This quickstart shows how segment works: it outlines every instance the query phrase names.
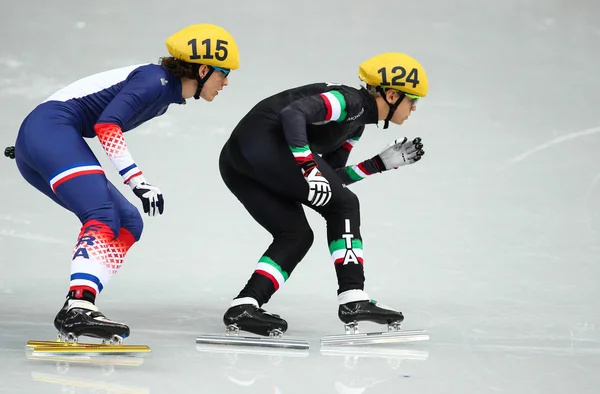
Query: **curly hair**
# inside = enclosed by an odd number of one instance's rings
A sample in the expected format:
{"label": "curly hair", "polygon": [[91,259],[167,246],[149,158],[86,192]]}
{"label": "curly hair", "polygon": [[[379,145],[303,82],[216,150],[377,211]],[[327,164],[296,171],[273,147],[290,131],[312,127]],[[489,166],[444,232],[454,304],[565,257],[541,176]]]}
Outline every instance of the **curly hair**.
{"label": "curly hair", "polygon": [[163,57],[159,58],[159,64],[164,67],[176,77],[181,78],[188,78],[192,79],[196,78],[197,71],[193,64],[184,61],[170,56],[168,57]]}

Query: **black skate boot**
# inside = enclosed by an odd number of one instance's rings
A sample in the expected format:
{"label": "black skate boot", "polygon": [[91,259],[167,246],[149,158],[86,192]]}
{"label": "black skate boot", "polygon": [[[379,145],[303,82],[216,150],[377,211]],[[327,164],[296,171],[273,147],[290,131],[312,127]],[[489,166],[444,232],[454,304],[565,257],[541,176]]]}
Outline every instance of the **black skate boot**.
{"label": "black skate boot", "polygon": [[403,313],[377,303],[375,300],[366,300],[362,301],[355,301],[340,305],[338,311],[338,316],[345,325],[345,329],[347,333],[358,334],[358,323],[362,321],[367,321],[379,324],[384,324],[388,326],[388,331],[399,331],[401,323],[404,319]]}
{"label": "black skate boot", "polygon": [[121,343],[124,338],[128,337],[130,332],[129,327],[122,323],[109,320],[101,313],[95,305],[87,301],[73,300],[69,300],[65,306],[59,313],[55,319],[55,326],[57,320],[63,319],[60,327],[60,331],[67,340],[77,340],[78,337],[85,336],[102,339],[111,343]]}
{"label": "black skate boot", "polygon": [[260,308],[252,304],[243,304],[231,307],[224,313],[223,321],[229,331],[235,333],[239,330],[250,332],[262,336],[281,336],[287,329],[287,322],[278,315],[271,314]]}
{"label": "black skate boot", "polygon": [[57,314],[54,320],[54,325],[56,329],[60,332],[62,324],[65,319],[70,303],[78,300],[83,301],[88,301],[94,305],[95,299],[95,295],[87,290],[80,291],[76,290],[72,290],[67,294],[65,303],[61,309]]}
{"label": "black skate boot", "polygon": [[[339,307],[338,312],[338,316],[345,326],[345,334],[339,335],[328,335],[321,338],[322,345],[353,345],[357,344],[364,345],[369,344],[429,340],[429,334],[424,330],[402,330],[401,325],[404,319],[402,312],[394,310],[377,302],[369,297],[363,290],[355,289],[357,290],[348,290],[338,294]],[[362,333],[359,332],[358,326],[360,322],[370,322],[378,324],[387,325],[387,330]]]}
{"label": "black skate boot", "polygon": [[67,314],[68,306],[69,301],[67,300],[59,311],[55,317],[54,322],[54,326],[60,334],[62,324]]}
{"label": "black skate boot", "polygon": [[350,302],[339,306],[338,312],[338,316],[342,322],[347,323],[366,321],[373,322],[379,324],[384,324],[401,323],[404,318],[403,314],[388,307],[380,304],[373,300]]}

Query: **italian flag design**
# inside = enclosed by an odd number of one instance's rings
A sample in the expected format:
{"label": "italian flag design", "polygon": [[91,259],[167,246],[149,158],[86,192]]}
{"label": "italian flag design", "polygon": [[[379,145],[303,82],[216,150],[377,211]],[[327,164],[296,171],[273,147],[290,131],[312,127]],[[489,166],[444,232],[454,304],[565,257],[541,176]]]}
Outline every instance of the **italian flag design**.
{"label": "italian flag design", "polygon": [[339,91],[332,91],[320,94],[320,96],[324,101],[327,108],[327,113],[325,121],[332,121],[341,122],[346,119],[347,114],[345,110],[346,108],[346,102],[344,97]]}
{"label": "italian flag design", "polygon": [[346,172],[350,178],[351,179],[355,181],[359,181],[361,180],[367,176],[372,175],[366,168],[363,163],[363,162],[357,164],[345,167]]}
{"label": "italian flag design", "polygon": [[313,159],[312,151],[310,149],[309,145],[304,145],[306,146],[298,147],[294,147],[290,146],[290,148],[293,154],[296,161],[296,162],[300,164]]}
{"label": "italian flag design", "polygon": [[364,265],[363,256],[363,247],[361,239],[339,239],[331,243],[329,247],[330,253],[335,265],[352,263]]}
{"label": "italian flag design", "polygon": [[266,277],[271,280],[274,286],[275,290],[278,290],[285,282],[289,278],[289,274],[286,272],[277,264],[270,258],[264,255],[259,261],[255,270],[255,273]]}
{"label": "italian flag design", "polygon": [[342,146],[349,151],[351,151],[355,144],[358,142],[359,138],[360,137],[355,137],[346,141]]}

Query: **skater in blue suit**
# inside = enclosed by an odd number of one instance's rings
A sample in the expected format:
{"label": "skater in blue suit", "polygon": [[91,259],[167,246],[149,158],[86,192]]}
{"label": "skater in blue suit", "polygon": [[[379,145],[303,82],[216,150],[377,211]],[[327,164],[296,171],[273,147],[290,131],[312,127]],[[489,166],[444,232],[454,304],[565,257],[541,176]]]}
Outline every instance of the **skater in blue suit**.
{"label": "skater in blue suit", "polygon": [[210,24],[199,24],[186,27],[168,38],[166,44],[170,56],[159,59],[161,63],[131,66],[108,71],[86,77],[61,89],[35,108],[22,122],[15,145],[7,148],[4,155],[14,159],[21,174],[30,185],[79,218],[81,226],[71,259],[70,287],[64,305],[53,322],[63,337],[87,336],[120,341],[129,335],[130,329],[124,323],[107,320],[96,306],[96,298],[120,267],[127,252],[142,236],[143,222],[139,211],[107,179],[104,170],[84,139],[97,137],[104,151],[126,184],[141,201],[144,212],[150,216],[161,215],[164,210],[163,194],[159,188],[147,182],[143,173],[131,154],[124,138],[124,133],[166,112],[170,104],[185,104],[187,98],[203,99],[210,102],[228,82],[229,71],[239,68],[238,48],[232,36],[223,28]]}

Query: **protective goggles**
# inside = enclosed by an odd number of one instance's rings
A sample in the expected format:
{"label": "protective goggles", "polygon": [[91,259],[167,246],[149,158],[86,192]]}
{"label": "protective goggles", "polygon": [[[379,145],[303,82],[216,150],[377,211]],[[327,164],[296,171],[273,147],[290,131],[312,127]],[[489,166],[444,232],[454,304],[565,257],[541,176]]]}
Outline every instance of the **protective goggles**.
{"label": "protective goggles", "polygon": [[224,74],[224,77],[227,77],[229,74],[231,70],[230,69],[222,68],[214,66],[213,67],[214,69],[218,71],[219,71]]}
{"label": "protective goggles", "polygon": [[410,94],[406,94],[405,92],[405,96],[411,99],[411,106],[416,106],[417,103],[420,97],[416,95]]}

